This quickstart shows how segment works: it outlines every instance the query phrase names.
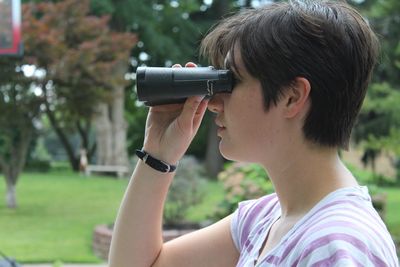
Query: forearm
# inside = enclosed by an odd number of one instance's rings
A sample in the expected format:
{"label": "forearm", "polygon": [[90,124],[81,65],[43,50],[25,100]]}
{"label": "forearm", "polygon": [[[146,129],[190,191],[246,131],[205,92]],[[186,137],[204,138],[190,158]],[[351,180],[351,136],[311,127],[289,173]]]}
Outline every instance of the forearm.
{"label": "forearm", "polygon": [[109,262],[109,267],[123,267],[127,266],[148,267],[155,261],[162,247],[162,216],[164,203],[168,189],[174,175],[174,173],[162,173],[152,169],[140,160],[134,172],[125,194],[116,222],[114,229],[110,253]]}

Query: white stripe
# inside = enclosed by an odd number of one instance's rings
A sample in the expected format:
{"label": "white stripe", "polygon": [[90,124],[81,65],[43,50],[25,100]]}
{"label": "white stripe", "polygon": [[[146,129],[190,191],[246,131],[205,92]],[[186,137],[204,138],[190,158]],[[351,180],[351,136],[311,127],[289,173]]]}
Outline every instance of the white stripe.
{"label": "white stripe", "polygon": [[373,266],[372,262],[371,262],[367,256],[349,243],[341,240],[337,240],[325,245],[320,247],[316,249],[300,262],[299,261],[298,266],[310,266],[317,262],[328,258],[332,255],[338,250],[345,250],[349,252],[347,253],[359,263],[364,266]]}
{"label": "white stripe", "polygon": [[[346,217],[345,214],[353,215],[353,217],[357,217],[358,213],[352,213],[348,210],[342,210],[340,215],[333,215],[335,214],[332,210],[332,217],[329,212],[325,213],[322,217],[327,216],[326,218],[314,223],[312,227],[316,227],[321,226],[330,222],[339,221],[344,221],[353,225],[354,229],[358,229],[361,231],[353,231],[351,235],[356,237],[363,236],[367,236],[370,242],[367,242],[371,245],[374,245],[374,247],[379,247],[385,254],[385,258],[391,257],[389,258],[393,261],[395,261],[393,253],[383,248],[393,248],[393,242],[391,238],[386,229],[382,229],[379,225],[375,223],[371,220],[365,217],[358,216],[361,221],[358,221],[352,218]],[[311,242],[313,241],[309,241],[310,236],[305,243]],[[303,226],[301,230],[304,231],[304,227]],[[346,228],[347,231],[351,228]],[[345,230],[343,233],[347,233]],[[377,231],[378,235],[375,233]],[[375,229],[375,231],[372,230]]]}
{"label": "white stripe", "polygon": [[353,267],[355,266],[354,262],[350,259],[341,259],[334,263],[335,264],[331,267]]}
{"label": "white stripe", "polygon": [[[378,225],[381,227],[386,229],[386,227],[383,222],[380,218],[378,214],[370,204],[371,203],[363,203],[361,202],[356,204],[363,206],[361,208],[351,203],[355,201],[347,201],[350,203],[347,203],[337,204],[324,209],[319,212],[317,216],[318,218],[322,217],[325,213],[332,212],[336,214],[338,213],[338,209],[341,212],[345,210],[353,210],[356,217],[360,216],[359,217],[364,219],[365,218],[369,220],[373,219],[373,223]],[[364,216],[362,217],[360,215],[361,212]],[[325,204],[329,206],[330,203]]]}
{"label": "white stripe", "polygon": [[[255,227],[254,223],[259,224],[262,222],[264,224],[266,219],[263,219],[265,211],[271,209],[271,215],[275,214],[279,209],[276,208],[276,198],[272,198],[268,201],[267,205],[263,207],[263,208],[252,220],[250,225],[244,223],[249,221],[249,216],[253,211],[256,206],[260,205],[259,203],[264,200],[265,197],[255,200],[250,200],[244,201],[239,203],[237,209],[232,217],[231,226],[231,234],[235,245],[239,252],[242,250],[241,243],[244,226],[248,226],[249,230],[253,230]],[[275,217],[271,216],[271,220]],[[257,244],[253,244],[254,246]],[[250,231],[249,234],[252,232]]]}
{"label": "white stripe", "polygon": [[[374,243],[380,244],[377,246],[383,247],[388,245],[387,240],[391,237],[386,234],[382,235],[385,233],[384,229],[380,229],[379,225],[376,224],[372,225],[370,220],[366,218],[359,218],[363,221],[358,221],[353,219],[346,216],[342,210],[342,214],[325,218],[312,226],[315,227],[322,226],[332,222],[338,221],[348,223],[352,225],[355,229],[359,229],[359,233],[366,233],[368,237],[372,239]],[[377,236],[376,232],[380,234],[380,236]]]}
{"label": "white stripe", "polygon": [[238,224],[239,225],[237,221],[238,221],[238,210],[236,210],[233,215],[231,221],[230,230],[231,228],[231,235],[234,242],[234,244],[238,252],[242,251],[241,250],[239,239],[239,235],[240,235]]}
{"label": "white stripe", "polygon": [[[288,266],[292,264],[304,250],[311,246],[312,242],[320,238],[323,238],[331,234],[341,234],[341,233],[349,235],[362,242],[368,247],[370,252],[380,258],[385,260],[385,255],[382,255],[382,247],[377,246],[372,242],[368,239],[366,240],[364,235],[358,231],[343,227],[328,227],[313,233],[305,239],[300,242],[296,244],[293,251],[288,255],[282,264],[284,266]],[[352,249],[350,253],[352,256],[354,251],[357,251],[358,254],[362,254],[363,258],[367,256],[357,248],[346,241],[340,240],[332,240],[329,244],[321,246],[310,253],[310,256],[314,254],[316,250],[321,251],[321,248],[327,248],[327,246],[333,246],[337,242],[341,242],[345,244],[349,244]],[[336,249],[344,248],[345,246],[341,247],[337,247]],[[334,253],[332,250],[330,255]],[[346,245],[346,249],[348,248]]]}

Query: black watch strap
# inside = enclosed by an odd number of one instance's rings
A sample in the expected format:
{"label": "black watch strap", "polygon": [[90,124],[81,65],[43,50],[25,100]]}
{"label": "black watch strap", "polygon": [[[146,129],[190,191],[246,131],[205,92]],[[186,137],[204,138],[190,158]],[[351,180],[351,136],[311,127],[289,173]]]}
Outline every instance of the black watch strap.
{"label": "black watch strap", "polygon": [[145,151],[143,149],[141,150],[136,150],[136,155],[148,165],[152,168],[156,170],[164,173],[173,172],[175,171],[177,166],[175,165],[170,165],[164,162],[153,157]]}

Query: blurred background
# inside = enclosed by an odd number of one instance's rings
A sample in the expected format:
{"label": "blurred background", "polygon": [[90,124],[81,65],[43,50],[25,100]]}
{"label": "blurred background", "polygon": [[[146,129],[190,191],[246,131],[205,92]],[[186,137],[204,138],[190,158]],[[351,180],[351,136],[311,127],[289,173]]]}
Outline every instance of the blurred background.
{"label": "blurred background", "polygon": [[[66,263],[103,263],[106,259],[114,220],[131,172],[135,164],[134,150],[142,146],[147,108],[136,101],[135,84],[135,71],[138,66],[171,66],[176,63],[184,64],[190,60],[206,67],[208,63],[198,56],[199,43],[213,24],[222,18],[246,8],[256,8],[274,1],[236,0],[59,0],[34,0],[26,1],[0,0],[0,180],[0,247],[0,251],[22,263],[47,263],[51,266],[62,266]],[[368,186],[376,207],[397,243],[400,237],[400,2],[396,0],[354,0],[349,2],[362,12],[377,33],[381,42],[381,56],[355,129],[350,150],[340,153],[361,184]],[[166,240],[218,220],[233,211],[239,201],[260,196],[273,190],[264,171],[257,165],[232,163],[224,160],[218,152],[218,139],[211,112],[207,113],[200,130],[182,162],[168,198],[164,219]]]}

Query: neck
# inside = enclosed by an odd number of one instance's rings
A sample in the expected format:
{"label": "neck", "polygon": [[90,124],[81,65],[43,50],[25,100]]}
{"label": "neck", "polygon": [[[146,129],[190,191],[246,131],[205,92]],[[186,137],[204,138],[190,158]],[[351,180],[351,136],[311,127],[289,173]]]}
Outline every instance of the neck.
{"label": "neck", "polygon": [[304,147],[295,149],[290,149],[289,153],[283,154],[280,161],[277,161],[273,164],[266,164],[264,165],[273,183],[281,205],[282,213],[281,218],[294,218],[303,216],[324,197],[331,192],[344,187],[356,186],[357,182],[349,171],[344,165],[339,157],[336,149],[316,147],[312,145],[304,145]]}

